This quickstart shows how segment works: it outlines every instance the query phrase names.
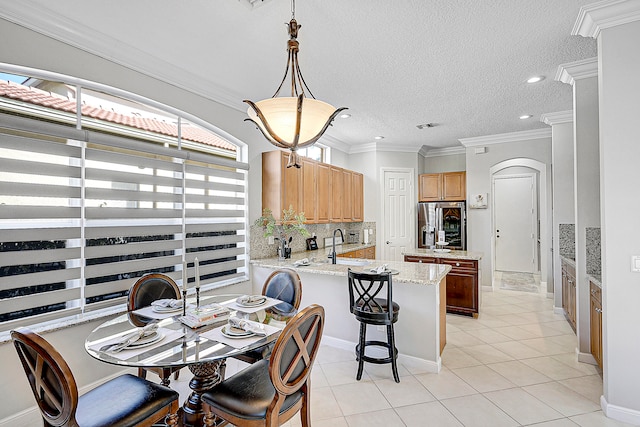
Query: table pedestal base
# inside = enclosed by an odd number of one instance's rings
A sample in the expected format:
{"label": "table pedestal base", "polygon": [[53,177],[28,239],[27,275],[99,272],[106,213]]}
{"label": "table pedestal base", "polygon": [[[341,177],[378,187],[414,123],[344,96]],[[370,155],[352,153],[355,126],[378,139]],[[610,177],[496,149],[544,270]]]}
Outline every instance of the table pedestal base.
{"label": "table pedestal base", "polygon": [[223,380],[225,375],[226,363],[224,358],[219,360],[189,365],[189,369],[194,375],[189,384],[189,386],[193,391],[183,405],[182,412],[182,425],[186,427],[201,427],[205,425],[203,419],[205,414],[202,403],[201,395]]}

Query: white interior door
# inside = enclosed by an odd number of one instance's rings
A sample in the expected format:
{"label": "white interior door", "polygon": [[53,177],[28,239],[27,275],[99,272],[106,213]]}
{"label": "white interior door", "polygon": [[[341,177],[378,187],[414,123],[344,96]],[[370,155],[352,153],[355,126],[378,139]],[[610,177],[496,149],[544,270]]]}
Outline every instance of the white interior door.
{"label": "white interior door", "polygon": [[494,214],[495,270],[505,271],[526,272],[533,273],[536,263],[535,251],[537,238],[536,180],[534,174],[495,176],[493,188],[494,200]]}
{"label": "white interior door", "polygon": [[388,170],[382,169],[382,176],[384,185],[383,190],[382,247],[382,260],[403,261],[403,251],[414,247],[413,238],[413,228],[415,221],[415,205],[413,197],[413,179],[414,171],[410,169],[398,169]]}

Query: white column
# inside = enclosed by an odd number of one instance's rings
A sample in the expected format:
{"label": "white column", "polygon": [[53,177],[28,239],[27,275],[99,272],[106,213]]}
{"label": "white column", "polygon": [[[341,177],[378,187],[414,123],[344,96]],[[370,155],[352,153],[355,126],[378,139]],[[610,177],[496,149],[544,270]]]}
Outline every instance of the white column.
{"label": "white column", "polygon": [[575,235],[576,239],[575,250],[576,272],[576,324],[578,343],[578,361],[596,364],[590,350],[590,297],[587,264],[587,252],[586,231],[587,227],[600,227],[599,117],[598,110],[597,58],[589,59],[561,65],[558,71],[558,80],[573,85],[574,122],[574,183]]}
{"label": "white column", "polygon": [[598,65],[600,152],[600,179],[602,230],[603,338],[603,364],[604,394],[601,400],[602,408],[606,416],[640,426],[640,340],[638,306],[640,299],[640,272],[632,270],[631,257],[640,255],[640,198],[637,188],[640,184],[640,78],[640,50],[637,45],[640,38],[640,0],[617,0],[599,2],[583,7],[573,33],[598,39]]}
{"label": "white column", "polygon": [[561,224],[574,224],[575,218],[574,193],[574,168],[573,164],[574,150],[573,110],[542,114],[540,121],[552,127],[552,176],[553,186],[552,237],[553,245],[552,249],[553,255],[552,261],[553,267],[553,296],[549,296],[554,299],[554,312],[562,314],[562,282],[560,258],[561,253],[559,228]]}

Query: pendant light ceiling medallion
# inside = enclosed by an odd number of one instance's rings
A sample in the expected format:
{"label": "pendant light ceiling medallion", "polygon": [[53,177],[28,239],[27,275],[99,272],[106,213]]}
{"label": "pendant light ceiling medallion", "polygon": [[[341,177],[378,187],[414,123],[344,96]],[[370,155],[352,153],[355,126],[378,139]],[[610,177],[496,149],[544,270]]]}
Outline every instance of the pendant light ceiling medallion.
{"label": "pendant light ceiling medallion", "polygon": [[[298,58],[299,44],[297,40],[298,31],[301,27],[295,19],[295,0],[292,0],[292,17],[288,25],[289,38],[288,45],[288,58],[284,76],[278,88],[272,97],[255,103],[249,100],[244,100],[249,106],[247,113],[249,117],[244,120],[253,122],[268,140],[277,147],[291,150],[287,167],[301,167],[296,153],[297,149],[312,145],[320,138],[337,115],[348,108],[335,108],[330,104],[316,99],[305,82],[299,67]],[[290,96],[277,97],[290,73]]]}

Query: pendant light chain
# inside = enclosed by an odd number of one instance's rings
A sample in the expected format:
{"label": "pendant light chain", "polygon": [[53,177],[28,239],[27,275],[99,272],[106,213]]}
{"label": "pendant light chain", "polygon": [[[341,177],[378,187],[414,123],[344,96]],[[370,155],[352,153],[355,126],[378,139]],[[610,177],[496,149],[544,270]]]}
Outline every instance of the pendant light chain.
{"label": "pendant light chain", "polygon": [[295,19],[295,0],[292,0],[291,5],[291,19]]}

